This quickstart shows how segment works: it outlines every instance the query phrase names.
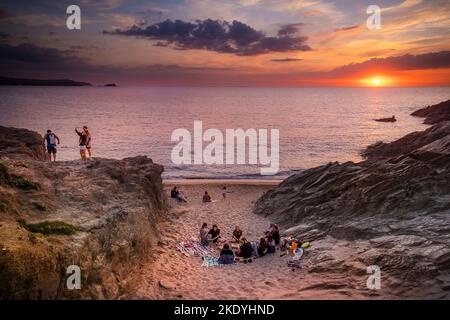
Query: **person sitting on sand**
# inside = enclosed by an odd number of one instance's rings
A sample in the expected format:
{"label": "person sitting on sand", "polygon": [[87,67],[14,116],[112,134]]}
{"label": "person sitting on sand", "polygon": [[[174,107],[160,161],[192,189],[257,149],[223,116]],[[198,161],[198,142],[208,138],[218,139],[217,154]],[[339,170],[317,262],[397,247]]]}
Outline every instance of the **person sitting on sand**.
{"label": "person sitting on sand", "polygon": [[48,158],[51,163],[52,159],[52,153],[53,155],[53,161],[56,161],[56,154],[57,150],[56,147],[57,143],[59,146],[60,142],[60,141],[58,137],[49,129],[48,128],[47,132],[44,137],[44,143],[46,143]]}
{"label": "person sitting on sand", "polygon": [[267,238],[267,249],[266,253],[275,253],[276,251],[276,246],[275,241],[272,236],[273,235],[269,235]]}
{"label": "person sitting on sand", "polygon": [[215,224],[211,227],[213,228],[209,230],[208,235],[211,235],[211,237],[210,241],[214,242],[212,243],[217,243],[218,239],[221,237],[220,234],[220,230]]}
{"label": "person sitting on sand", "polygon": [[202,245],[207,246],[209,244],[208,240],[207,223],[203,223],[199,233],[200,235],[200,241]]}
{"label": "person sitting on sand", "polygon": [[275,224],[271,224],[269,230],[265,232],[267,236],[271,236],[275,243],[275,245],[280,245],[280,232],[279,227]]}
{"label": "person sitting on sand", "polygon": [[177,200],[179,202],[187,202],[187,201],[181,194],[177,187],[175,186],[171,191],[171,198],[173,198]]}
{"label": "person sitting on sand", "polygon": [[267,252],[268,247],[266,242],[265,238],[261,238],[257,248],[257,252],[258,256],[264,256]]}
{"label": "person sitting on sand", "polygon": [[285,251],[289,249],[293,240],[292,238],[288,238],[283,237],[280,241],[280,249],[281,251]]}
{"label": "person sitting on sand", "polygon": [[272,232],[271,234],[275,242],[275,245],[280,245],[280,231],[278,225],[274,224],[273,229],[272,227]]}
{"label": "person sitting on sand", "polygon": [[171,198],[176,199],[178,194],[178,191],[176,186],[174,186],[170,193],[171,194]]}
{"label": "person sitting on sand", "polygon": [[203,197],[203,203],[212,202],[211,198],[207,191],[205,191],[205,193]]}
{"label": "person sitting on sand", "polygon": [[233,233],[233,239],[235,242],[239,242],[242,235],[242,230],[241,230],[239,225],[236,225],[234,230]]}
{"label": "person sitting on sand", "polygon": [[229,264],[234,263],[235,258],[234,257],[234,253],[230,248],[229,244],[224,244],[223,248],[220,253],[220,256],[218,262],[221,264]]}
{"label": "person sitting on sand", "polygon": [[245,259],[248,259],[252,257],[253,248],[252,247],[250,242],[248,242],[246,238],[242,238],[241,243],[241,245],[237,253],[237,256],[242,257]]}

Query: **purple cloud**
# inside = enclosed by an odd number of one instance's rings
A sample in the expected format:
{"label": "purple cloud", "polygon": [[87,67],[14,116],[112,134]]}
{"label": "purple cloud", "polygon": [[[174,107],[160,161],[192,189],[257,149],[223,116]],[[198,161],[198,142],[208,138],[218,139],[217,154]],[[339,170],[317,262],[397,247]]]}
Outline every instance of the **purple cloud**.
{"label": "purple cloud", "polygon": [[382,58],[375,58],[359,63],[354,63],[334,69],[333,72],[349,74],[369,70],[412,70],[429,69],[450,68],[450,51],[441,51],[439,52],[434,52],[416,55],[408,54],[401,56]]}
{"label": "purple cloud", "polygon": [[296,36],[300,24],[290,25],[283,26],[279,31],[277,36],[270,37],[246,24],[235,20],[231,22],[207,19],[194,22],[187,22],[180,20],[171,20],[169,19],[162,22],[156,23],[146,27],[133,26],[126,30],[104,31],[103,34],[140,37],[157,40],[156,46],[165,46],[180,50],[199,49],[223,53],[228,53],[243,56],[249,56],[273,52],[306,51],[311,49],[306,43],[307,37]]}

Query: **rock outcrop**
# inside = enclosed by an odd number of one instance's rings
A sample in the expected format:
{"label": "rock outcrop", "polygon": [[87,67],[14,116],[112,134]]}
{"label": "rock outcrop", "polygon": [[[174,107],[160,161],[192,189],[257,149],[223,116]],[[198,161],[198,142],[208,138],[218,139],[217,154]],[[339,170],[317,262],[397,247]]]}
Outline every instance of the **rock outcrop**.
{"label": "rock outcrop", "polygon": [[[287,178],[276,188],[263,195],[255,204],[255,213],[269,215],[272,220],[282,225],[288,234],[294,235],[304,241],[312,241],[317,244],[306,256],[309,271],[322,274],[322,282],[318,286],[326,289],[329,284],[337,284],[341,291],[349,283],[357,283],[363,295],[406,298],[450,298],[450,118],[439,116],[430,106],[425,113],[442,120],[425,131],[413,133],[394,142],[370,148],[369,160],[358,163],[333,163],[310,169]],[[382,273],[382,290],[370,290],[365,287],[366,266],[378,265]],[[447,101],[445,109],[441,103],[435,107],[443,113],[450,107]]]}
{"label": "rock outcrop", "polygon": [[412,116],[425,117],[424,124],[436,124],[424,131],[411,133],[391,143],[387,143],[379,142],[369,146],[362,152],[362,155],[369,160],[397,156],[411,152],[434,141],[442,138],[450,134],[450,127],[448,123],[450,120],[450,100],[435,105],[420,109],[412,113]]}
{"label": "rock outcrop", "polygon": [[[142,156],[120,160],[95,159],[86,163],[74,161],[51,163],[42,161],[42,136],[24,129],[0,128],[1,141],[0,150],[0,299],[52,299],[56,298],[97,299],[116,299],[127,296],[139,280],[136,275],[143,264],[149,265],[153,250],[158,244],[160,237],[157,226],[166,211],[161,178],[163,167],[153,163],[151,159]],[[70,275],[66,273],[70,265],[77,265],[81,271],[81,290],[69,290],[65,283]]]}
{"label": "rock outcrop", "polygon": [[450,100],[448,100],[435,105],[426,107],[418,110],[412,113],[413,116],[423,117],[425,118],[424,123],[427,124],[433,124],[450,119]]}
{"label": "rock outcrop", "polygon": [[0,156],[6,156],[16,158],[29,158],[37,160],[45,160],[44,139],[38,133],[25,129],[12,128],[0,126]]}

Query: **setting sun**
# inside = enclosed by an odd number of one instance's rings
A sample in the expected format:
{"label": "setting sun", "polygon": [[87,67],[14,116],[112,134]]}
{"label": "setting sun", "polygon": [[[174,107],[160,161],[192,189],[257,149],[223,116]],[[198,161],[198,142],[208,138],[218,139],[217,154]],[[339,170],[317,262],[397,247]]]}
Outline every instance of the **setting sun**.
{"label": "setting sun", "polygon": [[382,82],[380,78],[374,78],[371,80],[371,84],[374,86],[378,86],[381,85]]}
{"label": "setting sun", "polygon": [[394,81],[392,77],[388,77],[383,75],[373,75],[357,80],[362,86],[377,87],[381,87],[392,86]]}

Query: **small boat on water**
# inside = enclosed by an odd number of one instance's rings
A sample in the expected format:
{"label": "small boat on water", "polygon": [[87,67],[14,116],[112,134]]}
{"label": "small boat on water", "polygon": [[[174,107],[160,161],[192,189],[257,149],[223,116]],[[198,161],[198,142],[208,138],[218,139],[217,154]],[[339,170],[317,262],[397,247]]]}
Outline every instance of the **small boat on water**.
{"label": "small boat on water", "polygon": [[382,122],[395,122],[397,121],[394,115],[392,117],[384,118],[374,119],[375,121]]}

